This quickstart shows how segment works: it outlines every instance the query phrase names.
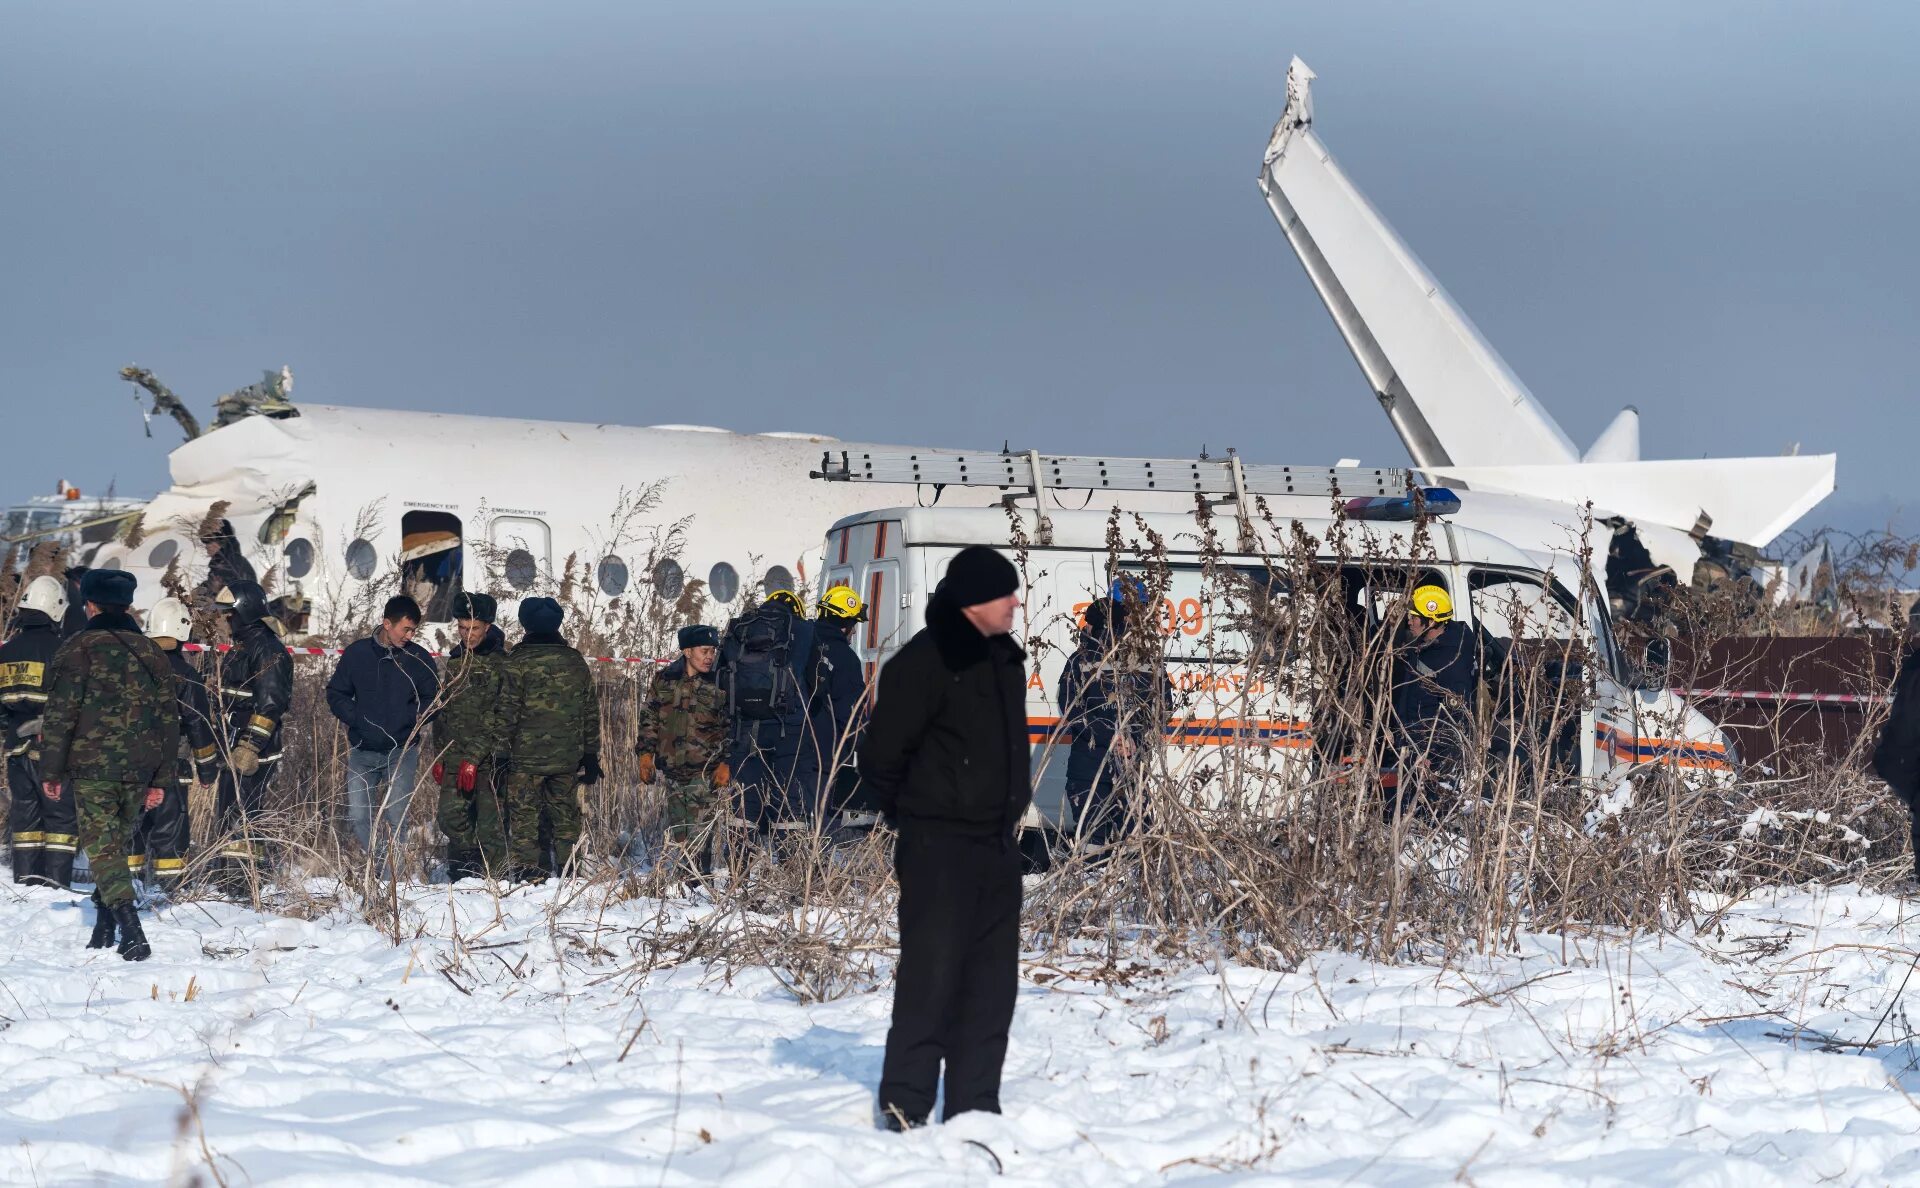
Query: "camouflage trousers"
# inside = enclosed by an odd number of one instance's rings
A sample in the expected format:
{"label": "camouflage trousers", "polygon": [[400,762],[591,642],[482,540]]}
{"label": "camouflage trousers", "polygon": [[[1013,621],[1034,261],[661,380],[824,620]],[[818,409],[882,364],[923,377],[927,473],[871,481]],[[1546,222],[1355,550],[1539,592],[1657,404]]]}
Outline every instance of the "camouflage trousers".
{"label": "camouflage trousers", "polygon": [[[508,848],[513,865],[525,869],[563,870],[572,858],[581,830],[581,811],[575,796],[578,777],[573,773],[548,774],[509,772],[506,777],[505,796],[507,819]],[[548,863],[549,842],[553,857],[551,867]]]}
{"label": "camouflage trousers", "polygon": [[143,816],[146,787],[140,783],[88,780],[70,780],[68,794],[75,797],[81,840],[91,866],[99,900],[107,908],[134,901],[134,888],[128,864],[128,849]]}
{"label": "camouflage trousers", "polygon": [[700,874],[710,873],[713,869],[718,831],[726,794],[712,786],[708,779],[700,777],[691,780],[667,782],[665,790],[665,840],[671,861],[686,860]]}
{"label": "camouflage trousers", "polygon": [[457,785],[457,764],[447,764],[439,790],[438,825],[448,837],[448,861],[479,861],[496,873],[504,871],[508,854],[507,836],[498,780],[489,762],[480,766],[475,788],[470,794],[459,791]]}

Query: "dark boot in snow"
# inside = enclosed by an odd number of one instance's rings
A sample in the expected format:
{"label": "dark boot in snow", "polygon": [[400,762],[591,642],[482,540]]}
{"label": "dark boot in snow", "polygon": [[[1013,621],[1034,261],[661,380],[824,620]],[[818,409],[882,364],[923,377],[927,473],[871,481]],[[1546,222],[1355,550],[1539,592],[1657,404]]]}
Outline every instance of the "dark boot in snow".
{"label": "dark boot in snow", "polygon": [[150,957],[151,949],[140,924],[136,904],[130,902],[117,905],[112,909],[112,916],[119,929],[118,951],[123,960],[142,961]]}
{"label": "dark boot in snow", "polygon": [[85,946],[89,949],[102,949],[112,947],[116,944],[116,924],[112,912],[99,902],[97,891],[92,898],[96,913],[96,918],[91,935]]}

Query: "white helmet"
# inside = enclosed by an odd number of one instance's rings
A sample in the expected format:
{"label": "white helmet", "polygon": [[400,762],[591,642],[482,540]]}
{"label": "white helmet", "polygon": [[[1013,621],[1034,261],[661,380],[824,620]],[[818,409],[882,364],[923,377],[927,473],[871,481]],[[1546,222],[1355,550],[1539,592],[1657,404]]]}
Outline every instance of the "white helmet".
{"label": "white helmet", "polygon": [[64,583],[60,579],[49,576],[40,576],[29,582],[20,603],[21,608],[39,611],[58,624],[65,616],[68,606]]}
{"label": "white helmet", "polygon": [[171,639],[181,642],[190,640],[192,621],[191,614],[187,606],[177,598],[167,597],[158,601],[146,615],[146,636],[157,639]]}

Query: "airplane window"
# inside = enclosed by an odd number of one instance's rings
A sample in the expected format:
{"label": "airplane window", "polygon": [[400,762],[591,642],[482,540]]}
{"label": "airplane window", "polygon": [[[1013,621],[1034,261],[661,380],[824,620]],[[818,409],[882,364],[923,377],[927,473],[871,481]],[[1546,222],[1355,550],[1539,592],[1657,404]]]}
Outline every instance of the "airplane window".
{"label": "airplane window", "polygon": [[739,581],[737,572],[731,564],[721,561],[711,568],[708,579],[709,589],[712,597],[719,602],[730,602],[738,595]]}
{"label": "airplane window", "polygon": [[792,591],[796,589],[792,575],[785,567],[776,565],[770,568],[763,579],[763,590],[769,594],[777,590],[785,590]]}
{"label": "airplane window", "polygon": [[653,583],[656,594],[663,599],[678,599],[684,589],[685,577],[682,567],[673,559],[667,558],[659,561],[653,569]]}
{"label": "airplane window", "polygon": [[515,548],[506,555],[504,566],[504,575],[509,585],[518,590],[526,590],[532,586],[537,577],[537,565],[531,552],[523,548]]}
{"label": "airplane window", "polygon": [[372,576],[377,562],[377,556],[374,546],[365,538],[356,538],[346,549],[346,562],[349,575],[358,580],[367,580]]}
{"label": "airplane window", "polygon": [[315,556],[315,550],[312,542],[305,538],[297,538],[288,542],[283,552],[286,559],[288,576],[292,578],[301,578],[311,572]]}
{"label": "airplane window", "polygon": [[610,597],[617,597],[623,593],[629,584],[630,576],[627,564],[619,556],[609,555],[600,562],[597,573],[598,582],[602,591]]}
{"label": "airplane window", "polygon": [[166,539],[157,543],[150,552],[147,559],[147,564],[154,568],[164,568],[177,556],[179,548],[178,540]]}

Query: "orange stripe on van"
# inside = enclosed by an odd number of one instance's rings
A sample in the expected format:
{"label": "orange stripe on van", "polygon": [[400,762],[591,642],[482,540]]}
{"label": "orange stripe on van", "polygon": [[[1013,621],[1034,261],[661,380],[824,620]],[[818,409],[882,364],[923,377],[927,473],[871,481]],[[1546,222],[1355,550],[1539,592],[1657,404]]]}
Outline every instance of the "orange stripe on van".
{"label": "orange stripe on van", "polygon": [[876,524],[875,544],[873,556],[875,560],[881,559],[886,555],[889,521],[881,521]]}
{"label": "orange stripe on van", "polygon": [[870,575],[867,603],[867,618],[866,647],[870,652],[878,647],[878,610],[883,589],[883,571],[876,569]]}

